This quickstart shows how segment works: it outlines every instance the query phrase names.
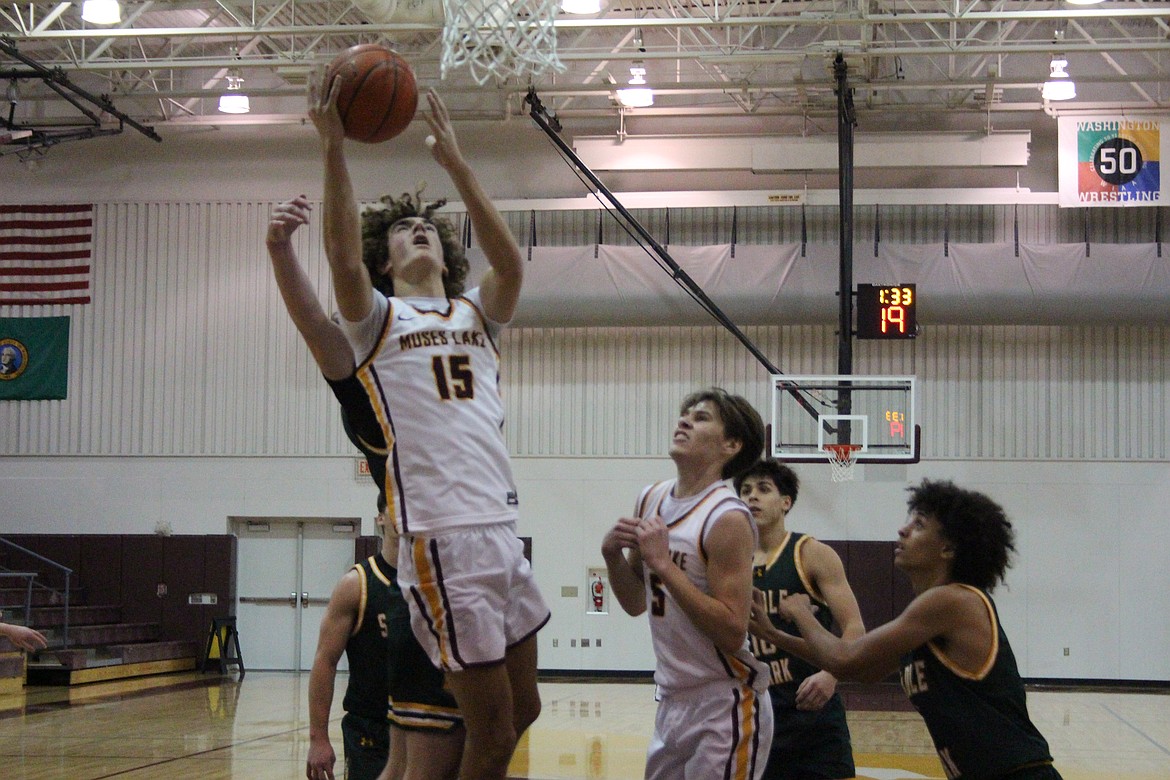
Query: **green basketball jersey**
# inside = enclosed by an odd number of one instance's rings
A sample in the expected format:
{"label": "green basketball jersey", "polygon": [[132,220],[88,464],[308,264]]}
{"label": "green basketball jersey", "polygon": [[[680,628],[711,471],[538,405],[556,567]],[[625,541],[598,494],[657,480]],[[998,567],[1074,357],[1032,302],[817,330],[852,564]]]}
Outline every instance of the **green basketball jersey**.
{"label": "green basketball jersey", "polygon": [[343,702],[344,711],[368,718],[386,720],[389,707],[389,685],[387,667],[387,616],[391,610],[397,589],[395,582],[396,570],[378,554],[354,565],[361,582],[361,608],[354,632],[348,640],[345,650],[349,666],[349,680]]}
{"label": "green basketball jersey", "polygon": [[[816,614],[818,621],[827,628],[832,624],[833,618],[827,606],[814,591],[803,572],[800,555],[801,546],[813,537],[791,531],[765,564],[753,568],[753,586],[764,592],[770,619],[775,627],[790,634],[800,635],[796,625],[780,618],[778,605],[784,595],[799,593],[808,594],[812,603],[819,608]],[[794,690],[805,678],[820,670],[810,664],[752,635],[751,648],[756,658],[767,664],[770,671],[770,685],[791,684]]]}
{"label": "green basketball jersey", "polygon": [[1024,687],[1015,658],[999,620],[994,604],[986,592],[966,585],[961,586],[977,592],[986,603],[997,639],[987,663],[978,674],[965,673],[932,642],[917,648],[904,658],[901,673],[902,687],[924,720],[949,778],[967,780],[999,778],[1021,767],[1050,763],[1052,759],[1047,742],[1029,718]]}

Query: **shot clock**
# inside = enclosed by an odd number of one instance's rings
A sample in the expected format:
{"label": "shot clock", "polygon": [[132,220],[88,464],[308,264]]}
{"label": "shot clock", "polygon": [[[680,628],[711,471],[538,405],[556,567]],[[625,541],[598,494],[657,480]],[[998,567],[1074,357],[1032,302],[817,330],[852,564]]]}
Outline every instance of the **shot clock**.
{"label": "shot clock", "polygon": [[861,339],[903,339],[914,338],[917,334],[916,310],[917,298],[915,284],[883,285],[858,284],[856,296],[856,336]]}

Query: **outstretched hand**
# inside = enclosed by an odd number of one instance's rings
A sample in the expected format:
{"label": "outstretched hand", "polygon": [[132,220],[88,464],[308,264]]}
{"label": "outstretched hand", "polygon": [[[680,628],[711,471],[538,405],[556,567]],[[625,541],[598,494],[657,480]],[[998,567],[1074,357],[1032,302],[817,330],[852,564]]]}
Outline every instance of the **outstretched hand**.
{"label": "outstretched hand", "polygon": [[428,107],[422,114],[432,134],[427,138],[427,143],[434,158],[443,168],[450,170],[454,165],[461,164],[463,160],[449,116],[446,106],[435,90],[428,89],[426,95]]}
{"label": "outstretched hand", "polygon": [[[344,129],[336,103],[341,84],[344,74],[340,74],[327,83],[328,70],[318,69],[310,75],[308,82],[308,113],[322,140],[328,142],[341,142],[344,138]],[[345,66],[354,69],[353,64]]]}
{"label": "outstretched hand", "polygon": [[306,197],[302,194],[275,207],[270,218],[266,239],[268,246],[290,242],[292,236],[299,227],[308,223],[312,207]]}

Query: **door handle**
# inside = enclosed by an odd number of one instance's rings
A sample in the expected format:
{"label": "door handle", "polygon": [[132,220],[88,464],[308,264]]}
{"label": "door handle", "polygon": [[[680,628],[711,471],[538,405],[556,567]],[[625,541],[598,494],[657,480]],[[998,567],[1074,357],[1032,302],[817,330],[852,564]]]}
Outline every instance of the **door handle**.
{"label": "door handle", "polygon": [[301,605],[302,609],[307,609],[308,605],[309,597],[307,592],[301,592]]}
{"label": "door handle", "polygon": [[295,592],[291,592],[289,598],[289,606],[295,608],[297,605],[297,595]]}

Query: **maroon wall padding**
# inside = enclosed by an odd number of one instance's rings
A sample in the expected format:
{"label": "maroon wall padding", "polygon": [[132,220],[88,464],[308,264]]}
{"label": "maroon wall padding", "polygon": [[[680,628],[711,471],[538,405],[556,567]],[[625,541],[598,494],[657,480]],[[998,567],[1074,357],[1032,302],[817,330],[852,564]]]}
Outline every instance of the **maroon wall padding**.
{"label": "maroon wall padding", "polygon": [[894,615],[900,614],[909,604],[915,596],[909,577],[895,568],[893,576],[893,587],[892,606]]}
{"label": "maroon wall padding", "polygon": [[161,581],[166,586],[166,594],[159,600],[161,608],[161,638],[170,639],[197,640],[206,636],[210,627],[210,618],[205,626],[199,614],[200,606],[187,603],[190,594],[203,592],[205,567],[205,539],[201,536],[173,536],[164,538],[163,550],[164,564],[164,575]]}
{"label": "maroon wall padding", "polygon": [[849,567],[849,542],[838,540],[820,540],[836,552],[841,560],[848,577]]}
{"label": "maroon wall padding", "polygon": [[[155,535],[107,535],[9,534],[4,538],[74,569],[72,585],[87,596],[73,603],[96,605],[121,605],[125,623],[161,623],[160,639],[205,641],[213,617],[228,617],[234,606],[237,539],[230,535],[182,535],[167,537]],[[849,582],[857,597],[867,630],[882,624],[901,612],[913,597],[908,579],[893,566],[894,542],[824,540],[841,557]],[[63,576],[45,570],[29,557],[12,550],[4,557],[9,568],[47,571],[39,580],[63,586]],[[363,536],[355,540],[355,562],[375,554],[381,545],[378,536]],[[188,605],[190,593],[216,593],[217,605]],[[158,596],[158,584],[166,584],[166,595]]]}
{"label": "maroon wall padding", "polygon": [[137,623],[160,623],[162,615],[162,600],[157,594],[158,584],[165,582],[164,537],[153,535],[127,535],[122,537],[122,558],[123,564],[122,591],[123,621]]}
{"label": "maroon wall padding", "polygon": [[[161,582],[166,585],[166,594],[161,600],[161,624],[160,639],[194,641],[203,644],[207,639],[214,618],[229,616],[234,610],[234,577],[236,557],[236,537],[229,535],[178,535],[163,538],[164,573]],[[216,604],[191,604],[188,597],[197,593],[210,593],[216,596]]]}
{"label": "maroon wall padding", "polygon": [[893,542],[865,541],[849,541],[848,546],[848,562],[846,568],[847,577],[857,598],[865,626],[869,630],[887,622],[894,616],[893,603]]}
{"label": "maroon wall padding", "polygon": [[891,619],[902,612],[912,599],[914,595],[908,578],[893,565],[894,542],[878,541],[866,541],[821,540],[838,553],[846,572],[846,576],[858,600],[866,628],[871,629]]}
{"label": "maroon wall padding", "polygon": [[234,613],[237,579],[237,536],[224,534],[205,536],[205,565],[202,592],[216,593],[218,604],[204,607],[207,618],[205,622],[209,629],[212,617],[226,617]]}
{"label": "maroon wall padding", "polygon": [[[377,536],[360,536],[355,541],[355,554],[354,563],[358,563],[377,553],[381,547],[381,538]],[[396,561],[390,561],[390,565],[396,565]]]}
{"label": "maroon wall padding", "polygon": [[[79,541],[80,537],[76,535],[46,534],[14,534],[4,536],[10,541],[73,570],[70,583],[72,588],[78,586],[78,572],[81,566],[81,551]],[[36,571],[41,573],[36,582],[61,590],[64,586],[64,573],[54,567],[49,567],[42,562],[17,550],[6,547],[8,568],[21,571]],[[7,586],[11,583],[24,582],[5,578],[2,582]]]}
{"label": "maroon wall padding", "polygon": [[88,606],[122,605],[122,537],[118,535],[103,535],[79,537],[81,552],[80,568],[75,576],[84,586],[84,600]]}

